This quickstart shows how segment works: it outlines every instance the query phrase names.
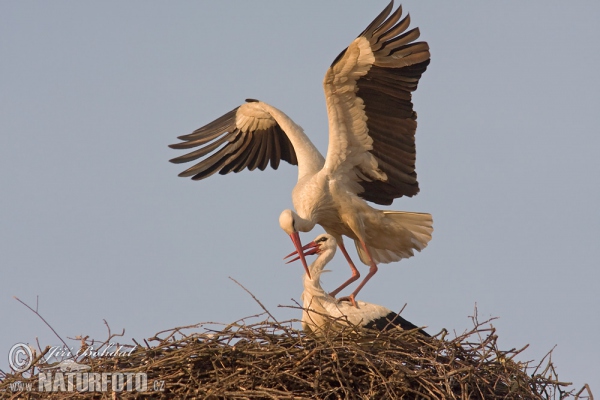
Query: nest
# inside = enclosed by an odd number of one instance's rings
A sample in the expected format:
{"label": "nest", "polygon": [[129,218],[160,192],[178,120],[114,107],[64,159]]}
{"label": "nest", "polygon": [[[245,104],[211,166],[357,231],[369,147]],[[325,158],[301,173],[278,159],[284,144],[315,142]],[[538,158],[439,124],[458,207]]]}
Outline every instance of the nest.
{"label": "nest", "polygon": [[[297,321],[277,322],[271,315],[264,321],[251,323],[264,318],[261,314],[226,325],[206,323],[164,331],[130,348],[131,355],[116,357],[80,357],[76,361],[92,368],[88,372],[141,373],[148,377],[146,391],[96,392],[61,391],[39,393],[39,372],[51,366],[40,363],[48,348],[40,352],[30,370],[20,373],[6,375],[0,385],[1,398],[30,399],[46,398],[53,399],[205,398],[210,399],[535,399],[593,398],[587,385],[578,392],[568,388],[569,383],[559,381],[549,354],[538,364],[516,361],[515,357],[525,349],[499,350],[495,328],[487,321],[480,324],[474,316],[474,329],[450,340],[445,330],[430,338],[425,337],[416,330],[365,331],[355,327],[329,331],[318,337],[292,328]],[[99,349],[110,345],[118,335],[109,333],[108,341],[99,343],[80,337],[83,348]],[[33,384],[33,390],[16,392],[10,390],[16,381]]]}

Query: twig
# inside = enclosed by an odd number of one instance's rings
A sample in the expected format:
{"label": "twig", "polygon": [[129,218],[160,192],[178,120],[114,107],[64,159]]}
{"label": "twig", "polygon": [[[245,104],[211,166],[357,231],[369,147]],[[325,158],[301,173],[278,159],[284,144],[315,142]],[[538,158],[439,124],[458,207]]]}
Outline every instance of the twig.
{"label": "twig", "polygon": [[36,300],[36,310],[35,310],[17,297],[13,296],[14,298],[30,310],[35,314],[47,325],[63,344],[65,347],[65,349],[68,349],[69,347],[56,331],[40,314],[37,310],[37,307],[38,303]]}
{"label": "twig", "polygon": [[575,395],[575,400],[578,400],[585,389],[587,391],[589,400],[594,400],[593,394],[592,394],[590,386],[586,383]]}
{"label": "twig", "polygon": [[277,320],[266,308],[251,292],[240,283],[238,281],[231,277],[228,278],[232,280],[249,294],[252,296],[252,297],[267,314],[278,324],[280,323]]}

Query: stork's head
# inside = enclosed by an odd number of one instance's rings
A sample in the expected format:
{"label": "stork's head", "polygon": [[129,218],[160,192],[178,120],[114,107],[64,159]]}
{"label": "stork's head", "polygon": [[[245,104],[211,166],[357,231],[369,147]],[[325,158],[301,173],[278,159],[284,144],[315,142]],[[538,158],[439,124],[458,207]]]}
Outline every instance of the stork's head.
{"label": "stork's head", "polygon": [[292,235],[293,233],[298,231],[295,228],[294,217],[295,213],[291,210],[290,209],[286,209],[280,214],[279,221],[280,226],[288,235]]}
{"label": "stork's head", "polygon": [[280,215],[279,220],[280,226],[290,237],[297,251],[307,274],[310,278],[310,272],[303,253],[302,252],[302,246],[298,231],[308,232],[313,228],[315,224],[308,220],[302,218],[292,210],[286,208]]}
{"label": "stork's head", "polygon": [[297,260],[302,258],[302,256],[307,256],[316,254],[321,255],[327,252],[327,260],[322,264],[322,268],[335,254],[337,243],[334,237],[328,234],[321,234],[313,241],[307,244],[301,248],[301,251],[295,251],[284,257],[287,258],[296,255],[298,256],[290,260],[286,263],[290,263]]}
{"label": "stork's head", "polygon": [[289,236],[295,232],[307,232],[311,231],[315,227],[315,223],[307,219],[301,217],[296,213],[290,209],[286,209],[280,214],[279,221],[280,226]]}
{"label": "stork's head", "polygon": [[334,252],[336,249],[337,243],[335,239],[332,235],[326,234],[321,234],[315,238],[312,242],[304,246],[303,249],[305,249],[305,255],[317,254],[321,254],[327,251],[333,250]]}

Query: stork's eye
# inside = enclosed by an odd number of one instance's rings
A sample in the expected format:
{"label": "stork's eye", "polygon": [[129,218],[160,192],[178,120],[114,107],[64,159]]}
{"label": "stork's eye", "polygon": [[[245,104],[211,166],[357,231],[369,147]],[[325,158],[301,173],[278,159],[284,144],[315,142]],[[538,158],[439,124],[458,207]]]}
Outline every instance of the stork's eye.
{"label": "stork's eye", "polygon": [[327,238],[325,237],[319,239],[318,238],[317,243],[319,243],[327,241]]}

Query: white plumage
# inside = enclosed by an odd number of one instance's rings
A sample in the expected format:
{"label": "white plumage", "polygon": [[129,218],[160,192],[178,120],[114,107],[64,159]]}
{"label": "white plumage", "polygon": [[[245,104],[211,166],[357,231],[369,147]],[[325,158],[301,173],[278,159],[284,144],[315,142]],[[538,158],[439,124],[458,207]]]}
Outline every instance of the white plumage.
{"label": "white plumage", "polygon": [[[414,41],[420,36],[417,28],[407,31],[410,21],[408,16],[400,20],[402,13],[401,7],[392,13],[393,1],[335,60],[324,76],[324,85],[329,121],[329,143],[327,157],[323,157],[299,126],[280,110],[264,102],[250,100],[214,121],[190,134],[178,137],[184,141],[170,146],[176,149],[200,148],[170,161],[179,163],[202,159],[179,175],[199,180],[212,175],[266,168],[268,164],[276,170],[281,160],[298,165],[298,181],[291,195],[295,211],[285,210],[280,217],[280,226],[289,234],[297,249],[302,248],[298,232],[308,232],[318,223],[334,237],[352,269],[352,276],[330,294],[335,295],[360,276],[345,248],[342,237],[346,236],[354,240],[362,262],[370,266],[369,273],[349,297],[352,302],[363,286],[377,271],[377,264],[393,262],[410,256],[426,247],[433,231],[431,215],[422,213],[382,211],[369,206],[366,201],[388,205],[397,197],[415,195],[419,190],[415,169],[415,147],[416,115],[412,107],[411,94],[429,63],[428,43]],[[301,259],[308,274],[306,261]]]}

